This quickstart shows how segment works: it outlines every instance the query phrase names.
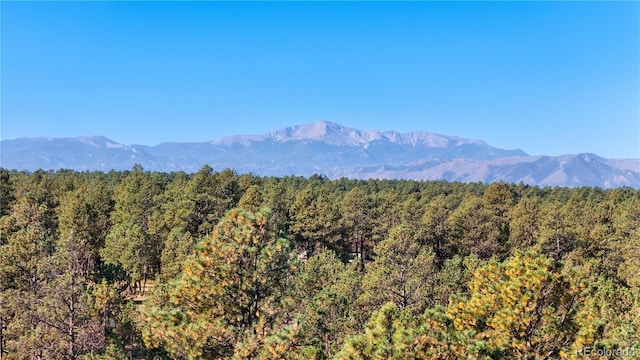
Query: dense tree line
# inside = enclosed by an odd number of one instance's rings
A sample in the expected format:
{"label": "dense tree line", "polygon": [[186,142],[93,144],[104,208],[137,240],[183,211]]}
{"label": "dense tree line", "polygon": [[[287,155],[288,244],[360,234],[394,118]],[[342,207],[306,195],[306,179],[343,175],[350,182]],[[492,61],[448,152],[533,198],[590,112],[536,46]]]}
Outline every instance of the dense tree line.
{"label": "dense tree line", "polygon": [[374,180],[330,180],[324,177],[261,177],[205,167],[195,174],[148,172],[136,165],[131,171],[115,172],[36,171],[32,173],[0,170],[0,352],[2,359],[504,359],[604,358],[640,355],[640,191],[632,189],[537,187],[528,185]]}

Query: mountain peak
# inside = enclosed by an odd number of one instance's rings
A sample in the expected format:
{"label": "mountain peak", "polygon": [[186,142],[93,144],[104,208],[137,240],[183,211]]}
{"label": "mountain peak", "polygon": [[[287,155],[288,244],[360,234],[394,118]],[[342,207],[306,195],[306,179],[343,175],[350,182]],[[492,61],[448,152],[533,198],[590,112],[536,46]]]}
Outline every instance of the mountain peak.
{"label": "mountain peak", "polygon": [[124,148],[125,145],[115,142],[104,136],[81,136],[77,137],[69,138],[69,140],[74,141],[94,147],[103,148]]}
{"label": "mountain peak", "polygon": [[320,141],[330,145],[340,145],[357,146],[365,144],[375,138],[380,138],[380,133],[376,131],[364,131],[346,127],[336,123],[328,121],[318,121],[310,123],[286,128],[269,132],[267,136],[273,140],[278,142],[295,141],[303,141],[307,140],[314,141]]}
{"label": "mountain peak", "polygon": [[[306,142],[313,141],[335,146],[351,146],[367,148],[373,141],[382,141],[400,145],[423,146],[434,148],[445,148],[451,146],[470,145],[489,146],[481,140],[456,137],[421,131],[402,133],[395,131],[361,130],[345,126],[334,122],[323,120],[276,130],[260,135],[238,135],[226,137],[212,141],[213,145],[229,146],[234,145],[250,146],[252,142],[268,140],[279,143],[294,141]],[[522,150],[520,155],[526,155]]]}
{"label": "mountain peak", "polygon": [[130,169],[134,164],[140,164],[146,169],[162,171],[180,171],[195,172],[207,163],[215,169],[232,168],[241,173],[248,172],[265,176],[273,176],[325,174],[331,178],[382,178],[488,182],[501,180],[516,183],[522,181],[529,184],[548,185],[617,187],[622,186],[640,187],[640,160],[608,160],[591,153],[554,157],[542,156],[532,157],[520,150],[506,150],[495,148],[482,141],[419,131],[406,132],[353,129],[330,121],[319,121],[273,131],[260,135],[238,135],[220,139],[209,143],[166,143],[152,147],[125,146],[102,136],[1,140],[0,166],[24,170],[70,168],[80,170]]}

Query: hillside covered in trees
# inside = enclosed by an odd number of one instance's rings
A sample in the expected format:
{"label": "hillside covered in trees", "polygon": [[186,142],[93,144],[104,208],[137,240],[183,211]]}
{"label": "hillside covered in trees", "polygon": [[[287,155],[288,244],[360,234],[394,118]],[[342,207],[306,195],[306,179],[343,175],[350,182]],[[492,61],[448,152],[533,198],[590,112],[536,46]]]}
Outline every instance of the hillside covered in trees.
{"label": "hillside covered in trees", "polygon": [[205,167],[195,174],[148,172],[136,165],[131,171],[115,172],[21,172],[0,170],[0,351],[1,359],[559,359],[640,358],[640,190],[629,189],[534,187],[526,185],[378,180],[329,180],[323,177],[261,177]]}

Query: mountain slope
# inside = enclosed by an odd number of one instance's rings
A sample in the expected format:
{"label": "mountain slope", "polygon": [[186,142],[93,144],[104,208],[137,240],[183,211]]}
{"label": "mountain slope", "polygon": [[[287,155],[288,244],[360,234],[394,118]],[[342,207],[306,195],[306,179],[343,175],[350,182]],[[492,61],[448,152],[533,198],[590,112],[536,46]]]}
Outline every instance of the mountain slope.
{"label": "mountain slope", "polygon": [[100,136],[68,138],[24,138],[1,141],[1,167],[24,170],[68,168],[79,170],[126,170],[138,163],[148,170],[195,172],[207,163],[216,169],[232,168],[241,173],[248,172],[263,176],[310,175],[318,173],[334,178],[386,178],[475,182],[491,182],[500,180],[546,186],[597,186],[606,188],[624,186],[640,188],[640,160],[608,160],[593,154],[565,155],[556,157],[527,155],[523,150],[506,150],[493,147],[482,141],[416,131],[407,133],[391,131],[361,130],[345,127],[335,123],[323,121],[273,131],[260,135],[237,135],[201,143],[164,143],[156,146],[124,145]]}

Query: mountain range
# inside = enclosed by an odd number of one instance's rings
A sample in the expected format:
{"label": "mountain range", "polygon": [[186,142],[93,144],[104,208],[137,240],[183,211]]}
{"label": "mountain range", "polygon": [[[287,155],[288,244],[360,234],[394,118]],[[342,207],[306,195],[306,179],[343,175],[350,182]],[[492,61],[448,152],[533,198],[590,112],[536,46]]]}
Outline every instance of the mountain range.
{"label": "mountain range", "polygon": [[487,182],[501,181],[543,186],[593,186],[608,188],[627,186],[640,189],[640,159],[606,159],[591,153],[556,156],[531,156],[521,150],[506,150],[493,147],[482,141],[418,131],[403,133],[393,131],[359,130],[326,121],[321,121],[273,131],[260,135],[235,135],[207,142],[167,142],[155,146],[125,145],[101,136],[62,138],[21,138],[0,141],[0,166],[4,168],[31,171],[38,169],[72,169],[80,171],[127,170],[140,163],[145,170],[194,172],[207,164],[218,170],[230,167],[240,173],[252,173],[263,176],[275,176],[323,174],[331,178],[442,180],[468,182]]}

